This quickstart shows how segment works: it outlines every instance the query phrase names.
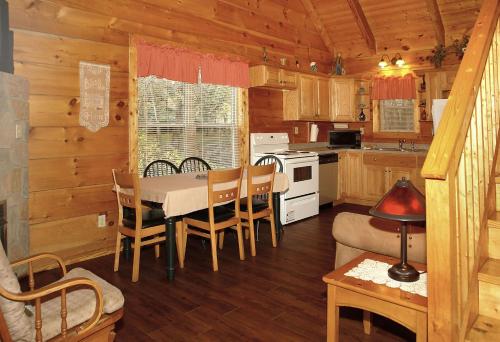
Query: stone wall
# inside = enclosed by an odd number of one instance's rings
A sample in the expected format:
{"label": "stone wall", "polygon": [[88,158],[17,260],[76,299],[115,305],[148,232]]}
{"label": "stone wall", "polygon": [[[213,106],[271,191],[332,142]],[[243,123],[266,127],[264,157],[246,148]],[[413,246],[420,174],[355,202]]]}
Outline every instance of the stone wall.
{"label": "stone wall", "polygon": [[10,260],[15,260],[29,255],[29,242],[28,183],[28,150],[29,114],[29,82],[24,78],[0,72],[0,202],[6,200],[7,204],[7,254]]}

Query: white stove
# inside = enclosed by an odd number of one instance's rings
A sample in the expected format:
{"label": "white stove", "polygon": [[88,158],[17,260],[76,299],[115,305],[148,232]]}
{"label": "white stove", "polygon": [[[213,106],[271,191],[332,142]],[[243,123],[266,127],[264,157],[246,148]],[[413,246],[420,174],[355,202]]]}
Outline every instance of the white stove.
{"label": "white stove", "polygon": [[319,210],[319,171],[318,154],[314,152],[298,151],[289,150],[289,139],[287,133],[252,133],[250,137],[250,145],[251,163],[255,164],[258,159],[265,156],[272,155],[278,158],[283,163],[283,172],[288,175],[289,183],[289,189],[280,195],[280,216],[282,224],[286,224],[318,214]]}

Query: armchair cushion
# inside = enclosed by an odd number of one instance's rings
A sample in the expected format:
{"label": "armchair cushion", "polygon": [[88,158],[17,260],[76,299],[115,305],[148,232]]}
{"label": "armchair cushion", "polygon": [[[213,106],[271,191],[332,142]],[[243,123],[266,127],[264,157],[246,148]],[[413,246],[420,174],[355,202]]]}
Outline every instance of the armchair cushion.
{"label": "armchair cushion", "polygon": [[[26,315],[25,310],[24,303],[20,302],[12,301],[0,296],[0,307],[6,322],[13,341],[30,341],[34,339],[34,332],[29,317]],[[21,293],[20,285],[16,276],[4,251],[3,247],[0,246],[0,286],[8,291],[16,294]]]}
{"label": "armchair cushion", "polygon": [[[95,309],[95,295],[93,291],[89,289],[82,289],[67,293],[67,323],[68,329],[76,326],[91,318]],[[90,279],[94,281],[101,287],[103,298],[103,309],[104,313],[110,314],[123,307],[124,301],[123,295],[119,289],[97,276],[91,272],[81,268],[75,268],[68,272],[61,280],[66,280],[81,277]],[[61,318],[60,314],[61,306],[61,302],[60,297],[57,297],[42,303],[42,336],[45,341],[60,334],[61,330]],[[34,320],[30,329],[34,331]]]}

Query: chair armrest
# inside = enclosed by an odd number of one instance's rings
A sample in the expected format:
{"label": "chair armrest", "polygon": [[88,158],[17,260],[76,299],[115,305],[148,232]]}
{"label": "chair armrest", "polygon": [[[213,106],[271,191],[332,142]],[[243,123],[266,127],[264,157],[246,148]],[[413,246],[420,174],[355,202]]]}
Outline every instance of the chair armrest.
{"label": "chair armrest", "polygon": [[41,323],[41,298],[60,291],[61,293],[61,311],[66,312],[66,290],[72,287],[81,286],[88,287],[93,290],[96,297],[96,307],[93,316],[85,324],[80,326],[77,331],[77,334],[82,334],[93,328],[98,322],[103,311],[103,301],[102,292],[98,284],[94,281],[90,279],[80,277],[56,282],[38,289],[17,294],[6,290],[0,286],[0,295],[9,300],[23,302],[35,300],[35,327],[41,326],[40,321]]}
{"label": "chair armrest", "polygon": [[22,265],[31,263],[38,260],[49,259],[56,260],[61,269],[64,276],[67,272],[64,262],[61,258],[54,254],[46,253],[42,253],[34,255],[12,262],[10,266],[15,267]]}

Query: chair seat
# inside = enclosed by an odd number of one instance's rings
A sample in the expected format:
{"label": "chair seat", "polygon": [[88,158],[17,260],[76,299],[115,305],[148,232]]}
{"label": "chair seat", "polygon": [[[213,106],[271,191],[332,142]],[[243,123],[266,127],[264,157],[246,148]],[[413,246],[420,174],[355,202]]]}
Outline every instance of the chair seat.
{"label": "chair seat", "polygon": [[[252,201],[252,206],[253,212],[258,212],[268,208],[268,202],[265,201],[257,198],[253,198]],[[248,207],[247,198],[245,198],[240,201],[240,210],[246,212],[248,212]]]}
{"label": "chair seat", "polygon": [[[216,223],[224,221],[229,219],[235,216],[234,211],[224,206],[215,206],[214,209],[214,222]],[[209,213],[208,209],[204,209],[191,213],[185,216],[191,219],[207,222],[209,221]]]}
{"label": "chair seat", "polygon": [[[156,226],[161,225],[165,223],[165,215],[162,209],[152,209],[148,210],[142,210],[142,228],[147,228]],[[135,210],[127,210],[126,213],[124,210],[123,226],[130,228],[135,228]]]}
{"label": "chair seat", "polygon": [[[67,318],[66,318],[68,329],[76,326],[91,318],[95,309],[95,295],[93,291],[89,289],[82,289],[67,293]],[[103,298],[103,312],[107,314],[111,314],[124,306],[124,297],[122,293],[119,289],[87,270],[80,268],[75,268],[68,272],[60,281],[81,277],[88,278],[96,282],[101,287]],[[41,307],[43,320],[42,329],[43,340],[47,340],[60,334],[61,326],[61,316],[60,318],[61,302],[60,297],[56,297],[43,303]],[[32,318],[34,327],[34,315]]]}

